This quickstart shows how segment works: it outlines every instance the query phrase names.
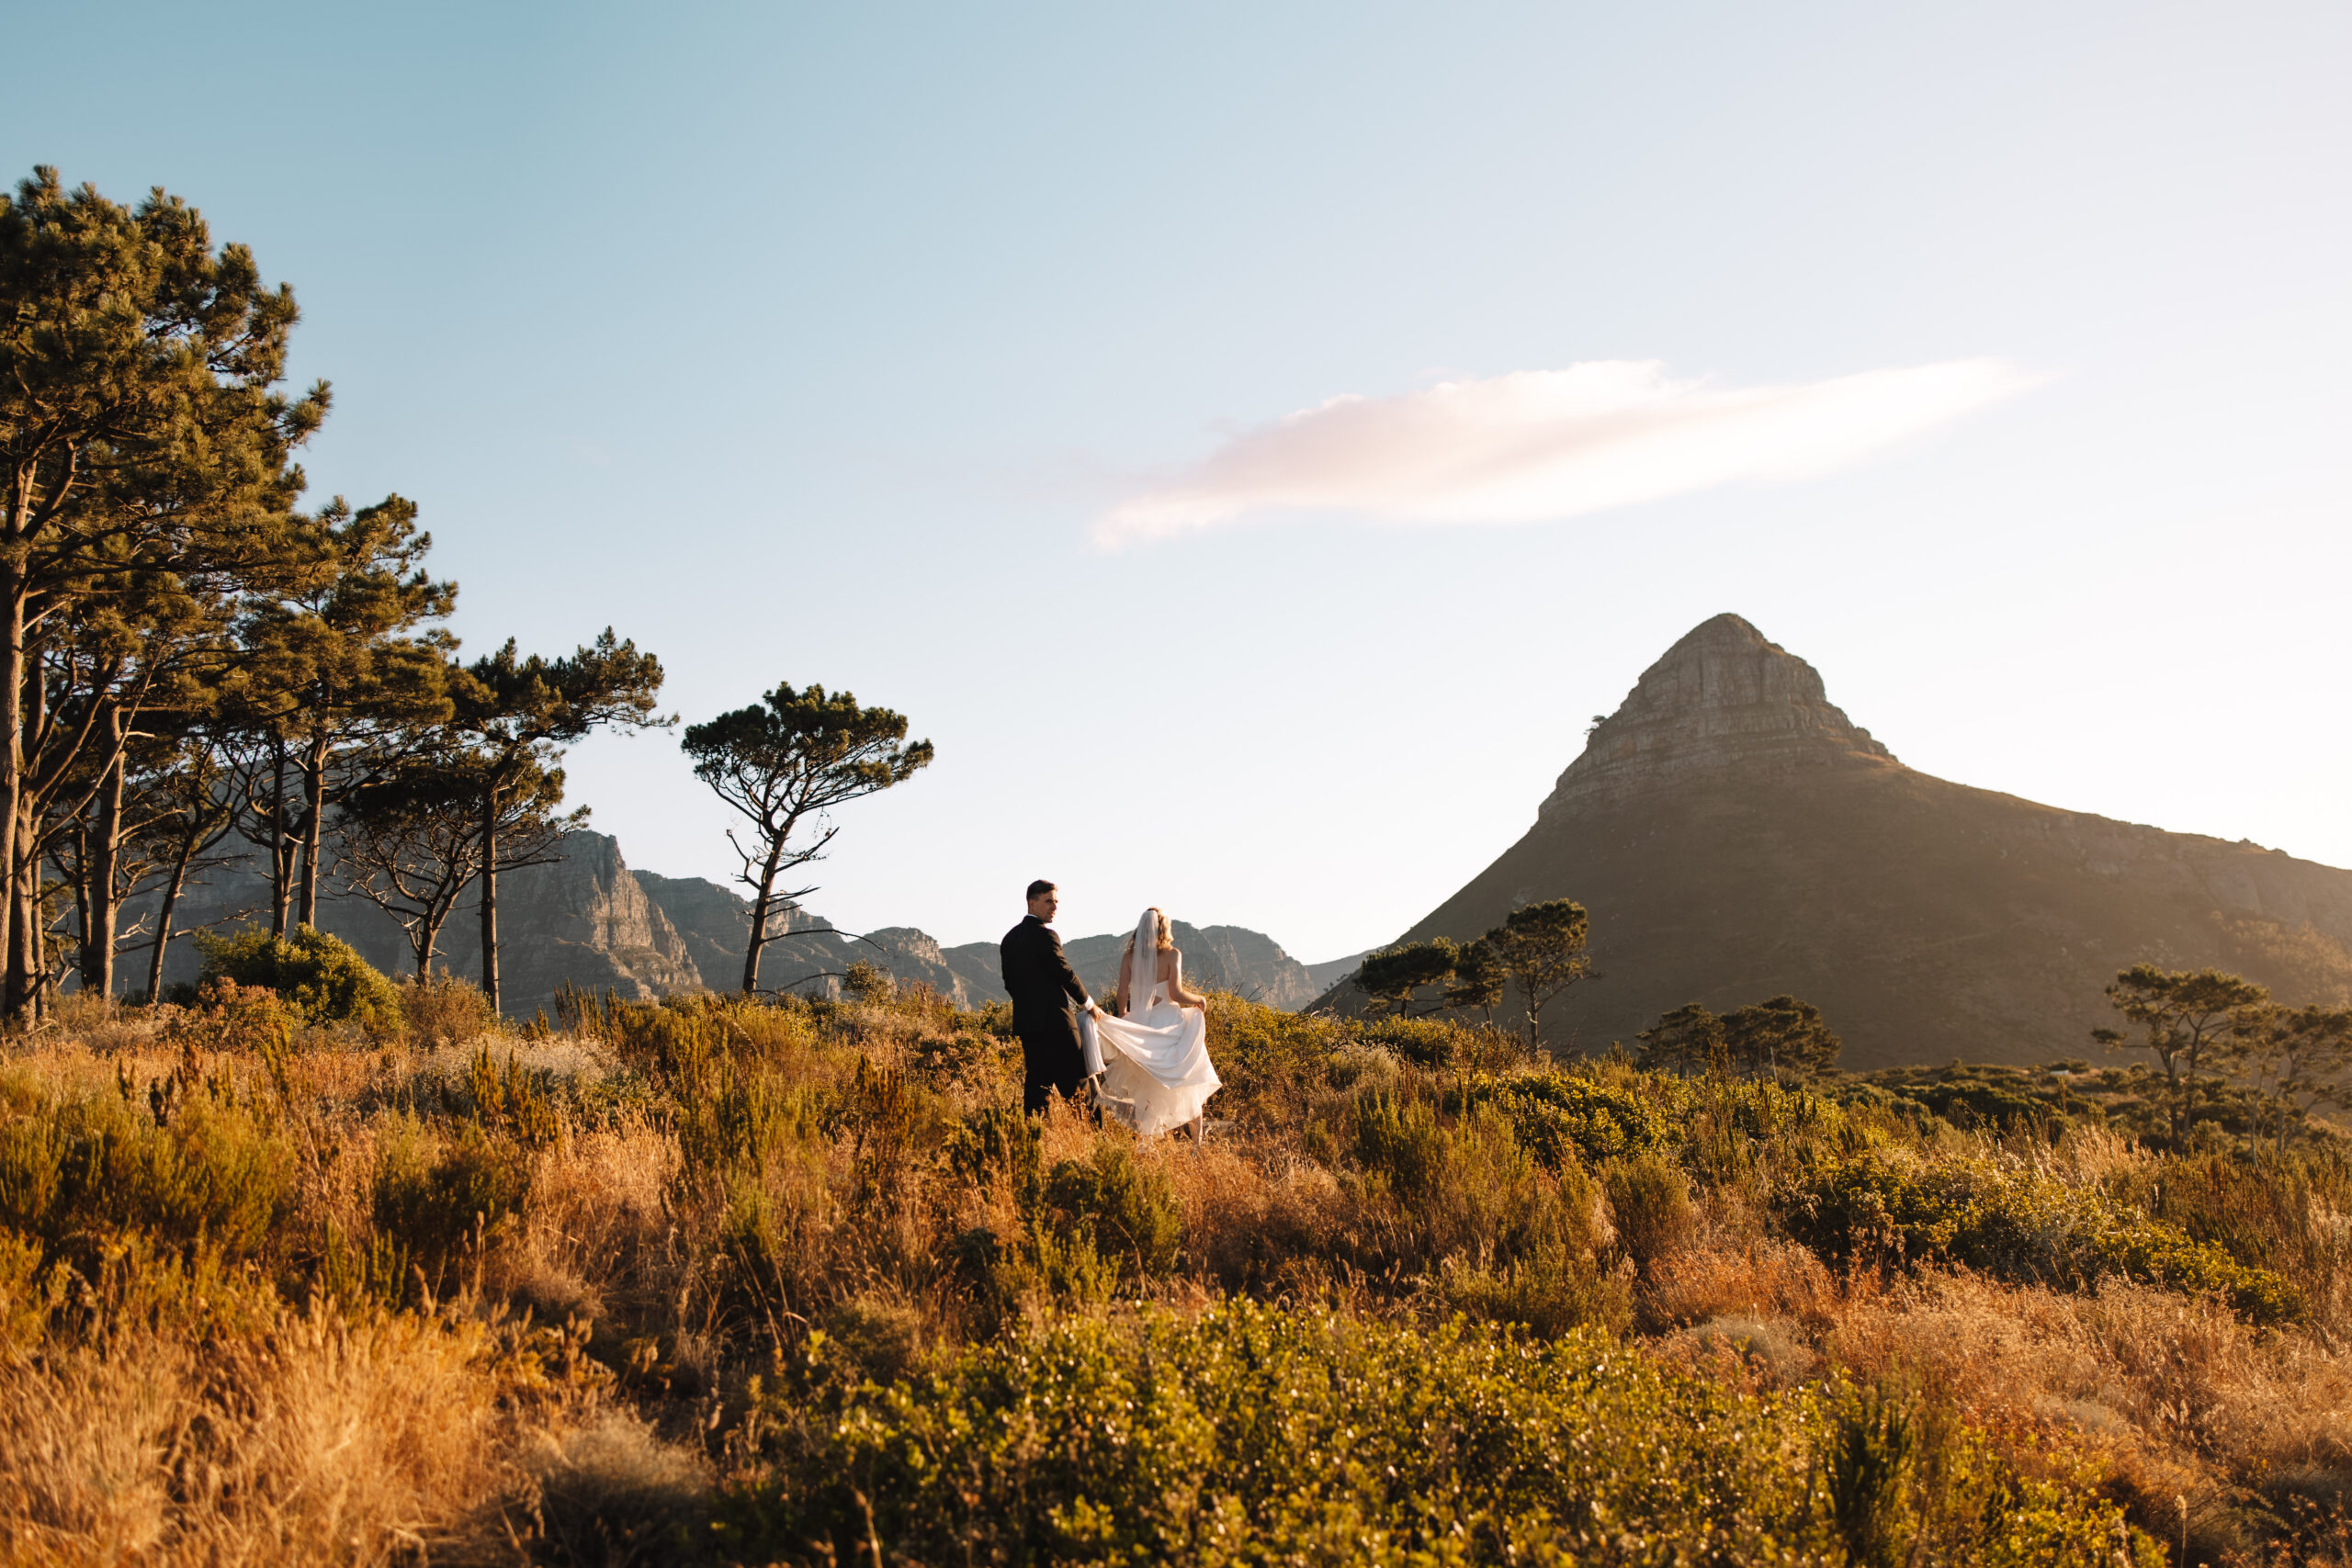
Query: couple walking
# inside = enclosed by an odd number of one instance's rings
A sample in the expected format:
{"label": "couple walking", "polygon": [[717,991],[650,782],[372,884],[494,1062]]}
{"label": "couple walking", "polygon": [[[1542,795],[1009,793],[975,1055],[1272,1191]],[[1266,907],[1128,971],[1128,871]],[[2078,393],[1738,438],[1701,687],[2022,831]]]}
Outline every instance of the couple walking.
{"label": "couple walking", "polygon": [[1027,889],[1028,914],[1001,942],[1001,970],[1025,1058],[1024,1103],[1031,1113],[1044,1109],[1052,1092],[1073,1096],[1083,1083],[1093,1081],[1095,1104],[1114,1118],[1147,1136],[1182,1127],[1200,1138],[1204,1103],[1221,1086],[1205,1044],[1205,997],[1185,987],[1169,919],[1158,908],[1145,910],[1122,961],[1113,1015],[1100,1010],[1073,972],[1050,925],[1058,903],[1055,884],[1039,879]]}

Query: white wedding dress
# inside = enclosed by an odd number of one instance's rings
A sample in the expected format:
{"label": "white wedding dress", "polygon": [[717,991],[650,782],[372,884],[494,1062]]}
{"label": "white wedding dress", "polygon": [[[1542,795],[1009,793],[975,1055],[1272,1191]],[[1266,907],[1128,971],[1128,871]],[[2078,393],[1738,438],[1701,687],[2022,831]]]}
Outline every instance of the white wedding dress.
{"label": "white wedding dress", "polygon": [[[1139,973],[1129,976],[1130,1010],[1123,1019],[1102,1014],[1095,1019],[1105,1070],[1096,1090],[1097,1101],[1108,1114],[1147,1136],[1186,1125],[1202,1114],[1204,1104],[1222,1084],[1207,1055],[1205,1012],[1182,1007],[1170,998],[1170,983],[1157,978],[1157,910],[1146,917],[1153,928],[1148,936],[1139,931],[1136,951]],[[1171,951],[1177,985],[1181,987],[1182,954]]]}

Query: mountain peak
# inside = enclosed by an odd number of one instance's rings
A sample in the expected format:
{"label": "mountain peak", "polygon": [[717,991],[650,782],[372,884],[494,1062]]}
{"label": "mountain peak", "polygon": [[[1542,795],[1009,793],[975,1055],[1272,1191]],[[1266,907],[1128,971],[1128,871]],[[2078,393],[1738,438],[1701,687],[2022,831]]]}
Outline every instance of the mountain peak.
{"label": "mountain peak", "polygon": [[1717,772],[1777,774],[1816,766],[1896,765],[1891,752],[1827,701],[1822,679],[1810,664],[1767,639],[1751,623],[1727,612],[1694,626],[1645,671],[1618,710],[1593,727],[1582,753],[1572,762],[1538,814],[1542,818],[1567,802],[1619,797],[1688,775]]}

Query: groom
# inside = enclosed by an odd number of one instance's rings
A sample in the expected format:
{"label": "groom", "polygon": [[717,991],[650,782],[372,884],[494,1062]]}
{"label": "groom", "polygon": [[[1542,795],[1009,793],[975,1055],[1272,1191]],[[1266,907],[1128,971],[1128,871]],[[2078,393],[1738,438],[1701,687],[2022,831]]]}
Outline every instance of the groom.
{"label": "groom", "polygon": [[1096,1009],[1067,959],[1050,923],[1058,907],[1056,885],[1041,879],[1028,885],[1027,915],[1001,942],[1001,977],[1012,1002],[1014,1028],[1022,1042],[1025,1066],[1024,1106],[1031,1114],[1045,1110],[1052,1091],[1073,1096],[1083,1080],[1085,1069],[1074,1007],[1091,1012]]}

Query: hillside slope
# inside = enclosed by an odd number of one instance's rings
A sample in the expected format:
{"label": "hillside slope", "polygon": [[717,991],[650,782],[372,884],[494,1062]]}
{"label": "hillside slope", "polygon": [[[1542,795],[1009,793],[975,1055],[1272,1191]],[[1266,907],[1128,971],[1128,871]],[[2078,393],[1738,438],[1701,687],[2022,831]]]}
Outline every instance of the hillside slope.
{"label": "hillside slope", "polygon": [[2089,1029],[2112,1018],[2101,990],[2120,967],[2145,959],[2177,967],[2219,964],[2266,981],[2290,1001],[2335,997],[2352,980],[2352,874],[2271,851],[2071,812],[1935,778],[1906,767],[1827,701],[1819,674],[1734,615],[1702,624],[1653,665],[1616,713],[1597,726],[1522,840],[1403,936],[1474,938],[1530,900],[1573,897],[1591,911],[1596,975],[1551,1007],[1545,1033],[1556,1043],[1597,1048],[1632,1036],[1668,1009],[1695,999],[1719,1010],[1786,991],[1817,1003],[1847,1041],[1845,1065],[1859,1069],[1953,1059],[2021,1063],[2086,1054]]}

